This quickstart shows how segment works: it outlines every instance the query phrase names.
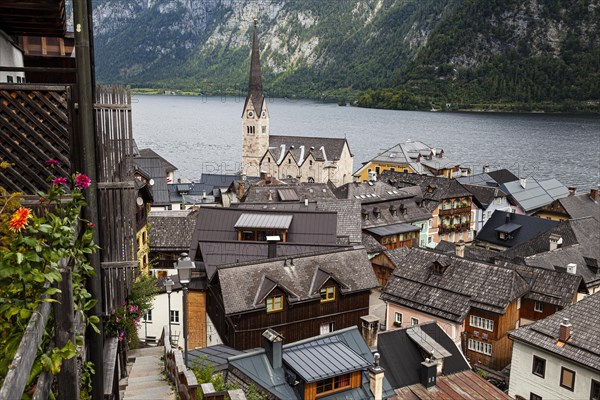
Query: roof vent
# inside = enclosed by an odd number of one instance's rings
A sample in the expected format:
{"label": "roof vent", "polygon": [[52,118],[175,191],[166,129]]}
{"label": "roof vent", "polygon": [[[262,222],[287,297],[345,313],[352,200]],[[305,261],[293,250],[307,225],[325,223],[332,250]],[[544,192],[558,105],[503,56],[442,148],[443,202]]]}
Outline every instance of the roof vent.
{"label": "roof vent", "polygon": [[569,263],[566,268],[567,272],[567,273],[574,274],[574,275],[577,274],[577,264],[575,263]]}

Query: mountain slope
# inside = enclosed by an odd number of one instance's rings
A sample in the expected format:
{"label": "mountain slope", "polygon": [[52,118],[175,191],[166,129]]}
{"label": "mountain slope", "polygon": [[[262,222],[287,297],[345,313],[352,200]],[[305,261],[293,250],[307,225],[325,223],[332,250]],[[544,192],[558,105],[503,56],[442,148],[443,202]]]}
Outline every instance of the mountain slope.
{"label": "mountain slope", "polygon": [[96,0],[94,4],[94,13],[97,77],[99,81],[125,82],[135,86],[191,90],[204,93],[246,92],[252,20],[257,17],[265,86],[270,96],[329,97],[358,95],[359,105],[394,108],[446,108],[477,108],[479,103],[518,103],[583,102],[600,98],[599,0],[337,0]]}

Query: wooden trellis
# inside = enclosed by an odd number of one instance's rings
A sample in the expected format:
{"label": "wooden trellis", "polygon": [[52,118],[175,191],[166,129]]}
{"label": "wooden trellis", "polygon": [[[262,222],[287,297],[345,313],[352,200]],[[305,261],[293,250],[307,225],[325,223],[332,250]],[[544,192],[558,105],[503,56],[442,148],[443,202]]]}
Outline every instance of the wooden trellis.
{"label": "wooden trellis", "polygon": [[45,164],[46,159],[60,160],[61,164],[54,172],[62,176],[69,176],[71,167],[72,120],[71,103],[71,88],[67,86],[45,85],[14,85],[0,84],[0,91],[0,162],[4,161],[12,164],[12,168],[0,170],[0,183],[6,190],[34,194],[40,190],[47,190],[48,186],[47,178],[51,171]]}

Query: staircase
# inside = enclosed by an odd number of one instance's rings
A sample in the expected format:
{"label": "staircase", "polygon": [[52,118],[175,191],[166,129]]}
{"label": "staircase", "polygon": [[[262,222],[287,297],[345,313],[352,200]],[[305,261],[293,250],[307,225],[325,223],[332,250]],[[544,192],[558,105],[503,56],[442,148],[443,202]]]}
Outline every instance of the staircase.
{"label": "staircase", "polygon": [[176,400],[177,398],[175,391],[167,380],[164,372],[164,363],[162,359],[164,356],[164,346],[155,347],[133,350],[128,353],[129,359],[134,360],[132,364],[128,365],[129,376],[121,382],[121,387],[126,384],[124,392],[122,391],[121,399],[126,400],[132,399],[159,400]]}

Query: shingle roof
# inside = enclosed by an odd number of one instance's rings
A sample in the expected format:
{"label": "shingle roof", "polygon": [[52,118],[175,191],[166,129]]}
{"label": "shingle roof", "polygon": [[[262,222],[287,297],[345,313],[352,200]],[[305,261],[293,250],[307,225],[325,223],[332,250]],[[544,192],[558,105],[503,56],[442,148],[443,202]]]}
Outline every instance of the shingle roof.
{"label": "shingle roof", "polygon": [[[361,242],[361,219],[360,215],[361,207],[358,201],[349,199],[345,200],[321,200],[317,202],[317,210],[337,213],[337,235],[339,244],[355,244]],[[347,237],[347,242],[343,239]]]}
{"label": "shingle roof", "polygon": [[[413,199],[388,201],[377,203],[363,204],[361,210],[361,222],[364,229],[401,223],[406,224],[417,222],[427,221],[431,218],[432,214],[427,208],[418,206]],[[369,217],[365,220],[365,215]]]}
{"label": "shingle roof", "polygon": [[308,156],[308,154],[312,154],[316,161],[331,161],[340,160],[344,147],[347,143],[346,138],[331,138],[315,137],[289,136],[269,135],[269,150],[274,160],[276,161],[283,158],[281,153],[291,152],[297,163],[302,163]]}
{"label": "shingle roof", "polygon": [[496,187],[484,186],[466,184],[462,183],[463,187],[470,192],[473,196],[473,200],[479,208],[485,210],[493,202],[495,198],[500,197],[506,197],[506,194],[500,189]]}
{"label": "shingle roof", "polygon": [[528,213],[532,212],[548,204],[557,199],[568,196],[569,192],[567,188],[556,179],[552,179],[544,181],[538,181],[531,177],[526,179],[525,189],[521,185],[520,180],[501,184],[500,188],[511,197]]}
{"label": "shingle roof", "polygon": [[487,173],[483,173],[479,174],[462,176],[455,179],[462,184],[476,185],[479,186],[497,187],[500,185]]}
{"label": "shingle roof", "polygon": [[[462,322],[471,307],[502,314],[510,303],[528,292],[529,286],[515,271],[485,263],[474,261],[417,248],[398,248],[384,252],[396,266],[381,296],[383,300],[407,306],[451,321]],[[442,274],[436,274],[433,267],[436,262],[448,267]]]}
{"label": "shingle roof", "polygon": [[192,236],[196,222],[196,212],[189,210],[183,211],[151,211],[148,215],[150,247],[151,251],[159,251],[163,250],[176,251],[188,251],[190,247]]}
{"label": "shingle roof", "polygon": [[[559,222],[546,219],[497,210],[496,209],[492,215],[477,235],[476,240],[480,242],[487,242],[507,248],[513,247],[528,241],[544,233],[549,231],[559,225]],[[511,233],[506,239],[499,239],[498,232]]]}
{"label": "shingle roof", "polygon": [[161,157],[152,157],[148,158],[142,157],[134,157],[133,161],[136,166],[144,171],[154,182],[151,188],[153,199],[154,200],[153,205],[160,206],[170,205],[169,194],[167,187],[167,173],[165,168],[162,164]]}
{"label": "shingle roof", "polygon": [[600,203],[593,200],[589,194],[579,194],[581,195],[568,196],[557,200],[572,220],[573,219],[587,217],[594,217],[600,220]]}
{"label": "shingle roof", "polygon": [[[408,328],[379,333],[378,338],[377,349],[381,356],[381,366],[385,369],[385,373],[394,389],[416,384],[420,382],[419,373],[420,365],[425,359],[419,345],[411,339],[408,333]],[[448,375],[463,371],[470,370],[470,366],[454,342],[435,321],[418,325],[427,338],[434,340],[446,350],[451,355],[444,358],[442,374]]]}
{"label": "shingle roof", "polygon": [[340,290],[342,294],[347,293],[368,290],[379,286],[365,250],[360,248],[357,249],[331,250],[327,252],[310,255],[300,255],[291,259],[283,257],[255,262],[218,267],[217,274],[221,289],[225,312],[228,315],[265,308],[265,302],[255,303],[263,279],[268,278],[296,295],[287,297],[287,301],[292,304],[297,302],[320,298],[319,292],[311,292],[312,283],[316,273],[321,270],[333,276],[336,281],[342,283]]}
{"label": "shingle roof", "polygon": [[362,238],[361,242],[362,244],[365,248],[368,253],[379,253],[387,249],[386,248],[381,244],[372,236],[368,234],[364,233],[363,233],[361,237]]}
{"label": "shingle roof", "polygon": [[[600,324],[600,293],[596,293],[542,320],[518,329],[508,334],[513,339],[527,344],[533,347],[552,353],[600,372],[600,336],[597,331]],[[567,318],[572,325],[570,339],[565,343],[559,343],[559,327],[564,318]]]}
{"label": "shingle roof", "polygon": [[164,167],[167,172],[172,172],[178,169],[177,168],[177,167],[165,159],[153,150],[149,148],[147,148],[139,150],[139,157],[144,158],[159,158],[161,161],[161,166]]}
{"label": "shingle roof", "polygon": [[[337,199],[327,185],[323,183],[296,183],[298,184],[274,185],[260,185],[254,184],[250,185],[243,196],[242,201],[246,203],[262,203],[291,202],[304,202],[307,198],[309,202],[329,199],[327,200]],[[282,194],[287,195],[287,200],[282,199]]]}
{"label": "shingle roof", "polygon": [[[219,265],[253,261],[264,260],[268,258],[268,242],[232,241],[199,241],[194,252],[195,260],[202,260],[203,265],[209,279],[211,278]],[[310,254],[334,249],[338,249],[343,247],[336,244],[308,244],[280,243],[276,244],[278,256],[297,256],[303,254]]]}
{"label": "shingle roof", "polygon": [[459,197],[471,196],[471,193],[464,188],[461,184],[454,179],[449,179],[441,177],[437,177],[414,174],[389,171],[384,171],[381,176],[381,180],[383,180],[395,187],[404,187],[417,185],[420,186],[423,193],[423,199],[438,202],[444,199]]}
{"label": "shingle roof", "polygon": [[343,185],[333,190],[334,194],[340,199],[355,199],[363,203],[379,202],[385,200],[391,200],[415,198],[422,198],[422,193],[421,188],[417,185],[399,189],[382,181],[377,181],[373,182],[351,182]]}
{"label": "shingle roof", "polygon": [[[579,290],[580,284],[582,280],[580,276],[557,271],[520,264],[512,263],[500,260],[500,253],[487,250],[473,246],[465,246],[464,251],[464,258],[472,260],[494,263],[497,265],[515,270],[530,286],[530,290],[524,297],[534,300],[541,301],[563,307],[572,303],[572,300]],[[455,254],[455,244],[444,241],[441,241],[434,250],[449,254]]]}
{"label": "shingle roof", "polygon": [[[369,386],[369,376],[366,365],[373,365],[374,361],[373,355],[369,348],[360,334],[357,327],[354,326],[282,346],[283,348],[283,369],[273,369],[263,349],[261,349],[229,358],[229,369],[233,371],[238,370],[276,398],[288,400],[299,400],[304,398],[303,393],[298,393],[286,382],[286,373],[293,372],[287,362],[291,358],[287,354],[302,349],[314,348],[319,355],[323,354],[323,349],[334,343],[344,346],[344,352],[337,352],[329,356],[337,360],[339,367],[337,375],[343,374],[344,367],[352,360],[364,360],[365,367],[361,367],[362,371],[362,384],[357,388],[342,391],[319,398],[326,400],[359,400],[372,399],[373,395]],[[383,390],[383,399],[387,399],[395,394],[385,374],[384,373]],[[322,357],[320,356],[311,361],[319,361]],[[337,363],[331,363],[330,367],[335,368]]]}
{"label": "shingle roof", "polygon": [[499,254],[499,257],[507,259],[511,259],[519,261],[526,257],[536,254],[548,251],[549,249],[551,235],[559,235],[563,240],[562,247],[569,246],[578,243],[577,238],[570,221],[564,221],[552,228],[540,234],[535,236],[528,240],[515,245]]}

